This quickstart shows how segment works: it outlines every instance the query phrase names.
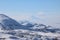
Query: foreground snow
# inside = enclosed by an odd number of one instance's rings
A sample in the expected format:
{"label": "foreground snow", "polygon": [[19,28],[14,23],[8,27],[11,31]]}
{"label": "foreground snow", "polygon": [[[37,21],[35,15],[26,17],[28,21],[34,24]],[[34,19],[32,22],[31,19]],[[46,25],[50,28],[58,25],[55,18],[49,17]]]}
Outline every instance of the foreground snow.
{"label": "foreground snow", "polygon": [[51,40],[56,39],[60,40],[59,37],[60,39],[60,34],[58,33],[46,33],[42,32],[32,31],[20,29],[18,30],[14,30],[6,31],[8,30],[2,31],[0,33],[0,39],[3,40]]}

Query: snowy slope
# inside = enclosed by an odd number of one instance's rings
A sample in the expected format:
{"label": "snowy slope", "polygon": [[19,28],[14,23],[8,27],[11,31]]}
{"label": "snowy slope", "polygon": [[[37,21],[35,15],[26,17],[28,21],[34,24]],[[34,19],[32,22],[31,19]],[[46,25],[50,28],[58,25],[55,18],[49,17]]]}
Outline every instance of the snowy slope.
{"label": "snowy slope", "polygon": [[1,32],[0,33],[0,40],[2,39],[3,40],[3,39],[6,40],[52,40],[58,38],[56,39],[60,40],[60,34],[58,33],[52,33],[48,32],[50,33],[40,32],[27,30],[20,29],[18,30],[12,30],[6,31],[8,30]]}
{"label": "snowy slope", "polygon": [[7,30],[16,29],[20,29],[21,26],[22,28],[22,25],[21,25],[16,21],[9,17],[3,14],[0,14],[0,25],[2,26],[3,24],[3,27],[2,28]]}
{"label": "snowy slope", "polygon": [[23,29],[36,31],[45,32],[52,32],[53,33],[60,32],[60,29],[58,29],[48,25],[40,24],[28,22],[21,22],[23,23],[19,23],[24,26]]}

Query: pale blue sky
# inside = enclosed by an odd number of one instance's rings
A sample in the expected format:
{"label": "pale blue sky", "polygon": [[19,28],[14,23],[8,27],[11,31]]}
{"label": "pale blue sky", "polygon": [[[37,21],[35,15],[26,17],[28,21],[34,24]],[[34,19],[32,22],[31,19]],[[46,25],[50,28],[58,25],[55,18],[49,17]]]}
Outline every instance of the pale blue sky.
{"label": "pale blue sky", "polygon": [[5,14],[17,20],[25,19],[23,20],[27,19],[28,20],[39,21],[43,23],[50,24],[48,25],[52,24],[54,25],[58,23],[59,23],[59,27],[60,25],[60,20],[59,22],[60,18],[59,20],[60,16],[60,0],[0,0],[0,14]]}
{"label": "pale blue sky", "polygon": [[[40,11],[47,12],[60,12],[60,0],[0,0],[0,11],[8,12],[14,12],[18,14],[20,14],[20,12],[25,13],[26,12],[27,13],[31,13],[35,14],[35,13]],[[11,14],[12,13],[10,13],[10,14]],[[14,14],[13,13],[13,15],[14,15]]]}

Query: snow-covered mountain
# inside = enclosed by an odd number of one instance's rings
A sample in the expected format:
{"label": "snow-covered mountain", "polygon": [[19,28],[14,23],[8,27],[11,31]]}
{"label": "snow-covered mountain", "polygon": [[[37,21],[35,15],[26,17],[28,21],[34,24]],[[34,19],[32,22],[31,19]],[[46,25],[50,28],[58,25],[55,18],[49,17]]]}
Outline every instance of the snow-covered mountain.
{"label": "snow-covered mountain", "polygon": [[60,29],[53,28],[52,26],[47,26],[43,24],[32,23],[28,21],[23,22],[19,23],[15,20],[3,14],[0,14],[0,30],[11,30],[15,29],[13,30],[18,29],[24,29],[34,31],[38,31],[42,32],[40,31],[45,32],[55,32],[60,31]]}
{"label": "snow-covered mountain", "polygon": [[33,23],[26,21],[24,22],[19,23],[22,25],[23,25],[23,29],[26,29],[34,31],[46,32],[50,32],[54,33],[59,31],[60,33],[60,29],[55,28],[51,26],[42,24]]}
{"label": "snow-covered mountain", "polygon": [[21,29],[19,28],[23,26],[22,25],[18,23],[18,22],[11,18],[3,14],[0,14],[0,26],[2,26],[2,29],[10,30],[15,29]]}
{"label": "snow-covered mountain", "polygon": [[[22,22],[20,23],[13,19],[3,14],[0,14],[0,39],[3,40],[52,40],[56,39],[60,40],[59,37],[60,39],[60,29],[53,28],[52,26],[42,24],[32,23],[28,21]],[[6,36],[7,36],[7,37],[6,38]]]}

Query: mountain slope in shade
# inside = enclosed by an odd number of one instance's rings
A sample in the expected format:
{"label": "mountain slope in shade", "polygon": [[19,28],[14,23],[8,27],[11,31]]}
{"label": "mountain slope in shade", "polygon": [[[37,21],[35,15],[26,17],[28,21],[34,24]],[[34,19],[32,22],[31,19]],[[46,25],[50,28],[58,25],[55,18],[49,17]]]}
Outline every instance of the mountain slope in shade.
{"label": "mountain slope in shade", "polygon": [[7,16],[3,14],[0,14],[0,26],[2,26],[2,29],[11,30],[15,29],[19,29],[23,26],[21,25],[16,21]]}

